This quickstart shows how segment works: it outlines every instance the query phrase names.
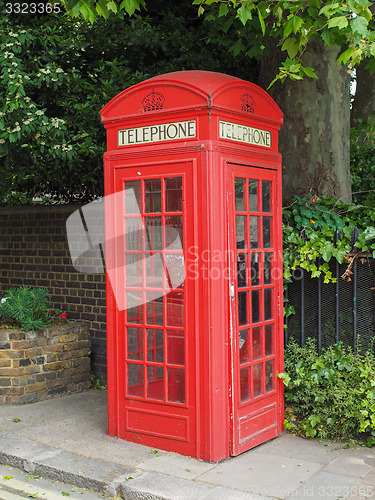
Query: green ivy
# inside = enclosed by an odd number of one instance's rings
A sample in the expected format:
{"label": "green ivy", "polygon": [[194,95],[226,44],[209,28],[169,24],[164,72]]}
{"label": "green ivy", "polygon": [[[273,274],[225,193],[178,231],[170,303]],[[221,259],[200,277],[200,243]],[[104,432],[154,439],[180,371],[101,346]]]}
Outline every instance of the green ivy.
{"label": "green ivy", "polygon": [[285,393],[286,413],[285,428],[297,434],[324,439],[365,441],[368,446],[375,444],[375,358],[371,349],[366,355],[354,354],[351,349],[336,345],[323,349],[322,354],[318,355],[315,341],[310,340],[302,347],[291,341],[285,351],[285,372],[278,375],[285,383]]}
{"label": "green ivy", "polygon": [[[346,204],[339,200],[312,196],[303,198],[295,197],[291,205],[283,210],[283,239],[284,279],[286,283],[290,281],[294,271],[298,268],[302,268],[309,272],[313,278],[322,276],[324,283],[335,282],[329,267],[330,260],[334,258],[341,264],[347,260],[349,266],[353,258],[365,253],[375,256],[375,201],[368,201],[361,204]],[[358,228],[358,238],[353,247],[352,242],[354,228]]]}

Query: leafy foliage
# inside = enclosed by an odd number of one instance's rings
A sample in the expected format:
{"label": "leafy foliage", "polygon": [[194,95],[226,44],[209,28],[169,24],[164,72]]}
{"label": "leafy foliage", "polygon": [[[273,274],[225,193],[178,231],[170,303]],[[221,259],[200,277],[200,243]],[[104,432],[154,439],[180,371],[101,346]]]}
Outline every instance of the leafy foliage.
{"label": "leafy foliage", "polygon": [[248,78],[254,73],[252,61],[236,61],[224,49],[201,43],[207,37],[203,21],[195,18],[195,10],[188,2],[177,5],[170,1],[167,11],[161,8],[166,3],[156,0],[143,18],[136,14],[127,22],[114,17],[109,24],[98,18],[93,25],[80,20],[73,21],[64,13],[39,16],[14,14],[0,19],[0,69],[2,76],[0,91],[0,168],[2,179],[0,187],[0,204],[31,203],[34,197],[40,197],[46,202],[86,202],[103,194],[103,178],[102,157],[105,150],[105,131],[100,120],[100,109],[112,98],[127,87],[161,73],[192,68],[221,71]]}
{"label": "leafy foliage", "polygon": [[322,354],[318,356],[315,343],[310,339],[303,348],[293,342],[289,343],[285,353],[285,372],[278,375],[285,383],[286,416],[285,427],[295,433],[322,439],[347,440],[360,440],[367,439],[367,446],[375,445],[375,358],[372,352],[368,352],[365,356],[359,354],[355,355],[350,349],[345,349],[340,345],[335,345],[323,350]]}
{"label": "leafy foliage", "polygon": [[0,317],[4,323],[8,323],[14,327],[20,328],[25,331],[36,330],[50,325],[50,319],[48,315],[50,304],[50,294],[46,288],[38,288],[32,289],[31,287],[23,286],[17,289],[11,289],[5,292],[3,297],[0,302]]}
{"label": "leafy foliage", "polygon": [[[234,54],[246,53],[252,57],[257,53],[263,53],[265,48],[264,37],[270,36],[278,40],[278,45],[287,55],[286,60],[279,69],[279,74],[274,78],[283,81],[288,77],[294,80],[299,80],[306,76],[316,78],[314,68],[302,66],[302,56],[308,44],[314,39],[320,39],[328,47],[338,45],[341,49],[338,59],[339,64],[357,65],[362,58],[370,58],[374,70],[375,39],[374,26],[370,9],[371,4],[370,0],[349,0],[345,3],[334,0],[256,0],[249,1],[233,0],[194,0],[192,4],[198,6],[198,15],[204,14],[211,20],[217,20],[219,29],[227,36],[228,30],[233,29],[238,35],[231,48]],[[107,18],[113,13],[122,17],[124,12],[132,16],[137,9],[146,8],[146,0],[125,0],[121,2],[112,0],[65,0],[64,3],[71,16],[82,16],[87,20],[93,22],[98,15]],[[238,33],[237,22],[244,26],[250,26],[254,36],[246,37],[246,30]]]}
{"label": "leafy foliage", "polygon": [[[335,281],[327,264],[333,257],[341,264],[346,260],[350,261],[361,253],[371,253],[375,258],[375,201],[365,201],[363,205],[352,203],[348,205],[339,200],[312,196],[303,198],[295,197],[293,203],[283,211],[283,240],[284,262],[284,278],[287,283],[290,279],[295,268],[300,267],[311,273],[312,277],[324,276],[324,283]],[[358,228],[358,238],[354,243],[352,240],[354,228]]]}
{"label": "leafy foliage", "polygon": [[[338,2],[334,0],[274,0],[270,1],[256,0],[245,2],[234,0],[194,0],[194,4],[199,6],[199,13],[208,15],[223,19],[222,29],[225,33],[239,22],[244,26],[249,25],[254,31],[259,33],[258,39],[254,45],[254,38],[248,40],[244,37],[240,38],[242,47],[240,51],[246,53],[250,50],[263,53],[265,46],[264,36],[268,36],[276,39],[281,50],[287,55],[271,85],[277,80],[285,81],[286,77],[292,80],[302,80],[305,76],[316,78],[315,68],[304,66],[302,57],[309,43],[315,40],[320,40],[328,47],[335,45],[340,47],[338,63],[354,66],[364,58],[370,58],[374,69],[373,57],[375,53],[375,38],[374,25],[370,8],[371,2],[367,0],[350,0],[346,2]],[[236,46],[241,46],[237,41]]]}

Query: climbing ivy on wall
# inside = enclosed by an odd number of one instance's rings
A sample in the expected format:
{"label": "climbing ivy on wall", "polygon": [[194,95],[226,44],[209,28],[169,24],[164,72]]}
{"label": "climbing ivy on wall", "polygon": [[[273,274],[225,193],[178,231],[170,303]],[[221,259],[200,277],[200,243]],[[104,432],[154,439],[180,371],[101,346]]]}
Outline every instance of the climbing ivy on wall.
{"label": "climbing ivy on wall", "polygon": [[[283,245],[284,267],[284,279],[286,283],[292,279],[293,271],[300,267],[311,273],[312,277],[323,277],[325,283],[336,281],[329,268],[329,262],[333,257],[341,264],[347,261],[349,269],[354,258],[364,254],[370,254],[375,258],[375,201],[366,201],[362,204],[346,204],[339,200],[312,196],[303,198],[295,197],[292,203],[283,209]],[[350,280],[350,271],[344,277]]]}

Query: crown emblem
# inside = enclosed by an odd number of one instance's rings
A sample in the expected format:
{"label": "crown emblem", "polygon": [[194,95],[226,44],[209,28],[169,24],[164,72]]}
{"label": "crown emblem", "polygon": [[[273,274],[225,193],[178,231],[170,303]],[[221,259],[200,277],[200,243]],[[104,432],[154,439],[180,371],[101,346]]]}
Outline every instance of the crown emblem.
{"label": "crown emblem", "polygon": [[255,101],[247,92],[241,96],[241,101],[240,99],[241,107],[242,111],[244,111],[248,113],[254,113],[256,105]]}
{"label": "crown emblem", "polygon": [[144,110],[145,112],[150,111],[156,110],[160,110],[162,109],[164,104],[165,98],[161,93],[157,92],[156,92],[152,88],[152,92],[148,94],[143,98],[141,102]]}

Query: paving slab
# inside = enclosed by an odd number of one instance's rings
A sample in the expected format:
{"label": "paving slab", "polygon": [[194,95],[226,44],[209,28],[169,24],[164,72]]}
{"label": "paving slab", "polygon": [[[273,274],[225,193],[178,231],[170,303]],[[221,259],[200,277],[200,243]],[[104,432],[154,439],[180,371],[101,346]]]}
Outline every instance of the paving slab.
{"label": "paving slab", "polygon": [[292,493],[286,498],[292,500],[305,500],[308,498],[315,500],[338,500],[345,499],[353,489],[357,488],[361,482],[360,479],[355,477],[341,474],[337,474],[323,471],[320,471],[303,484],[297,491]]}
{"label": "paving slab", "polygon": [[349,494],[345,499],[346,500],[367,500],[371,499],[374,500],[375,498],[375,488],[372,486],[367,485],[363,483],[351,488],[351,490]]}
{"label": "paving slab", "polygon": [[[107,391],[88,391],[25,405],[1,405],[0,410],[0,430],[15,435],[26,437],[53,447],[61,447],[67,451],[84,455],[92,458],[134,467],[151,456],[151,448],[135,443],[130,443],[107,434]],[[14,423],[14,418],[21,420]]]}
{"label": "paving slab", "polygon": [[137,468],[143,470],[164,473],[185,479],[194,479],[206,472],[214,468],[217,464],[202,461],[179,455],[175,453],[171,453],[158,456],[156,456],[140,463]]}
{"label": "paving slab", "polygon": [[287,457],[315,462],[322,464],[327,464],[340,454],[343,448],[343,444],[331,442],[326,442],[322,443],[313,439],[306,439],[289,434],[284,434],[276,438],[257,448],[257,452],[264,454],[269,454],[278,455],[281,457]]}
{"label": "paving slab", "polygon": [[292,458],[252,451],[234,458],[229,461],[219,464],[212,470],[199,476],[199,480],[227,487],[248,491],[253,494],[267,497],[285,498],[294,491],[299,488],[301,483],[305,482],[321,469],[321,465],[315,462],[299,460]]}
{"label": "paving slab", "polygon": [[333,458],[333,460],[325,466],[323,470],[327,472],[340,473],[344,470],[347,475],[363,478],[370,472],[375,465],[375,458],[374,451],[367,448],[353,447],[354,448],[341,450],[340,454]]}

